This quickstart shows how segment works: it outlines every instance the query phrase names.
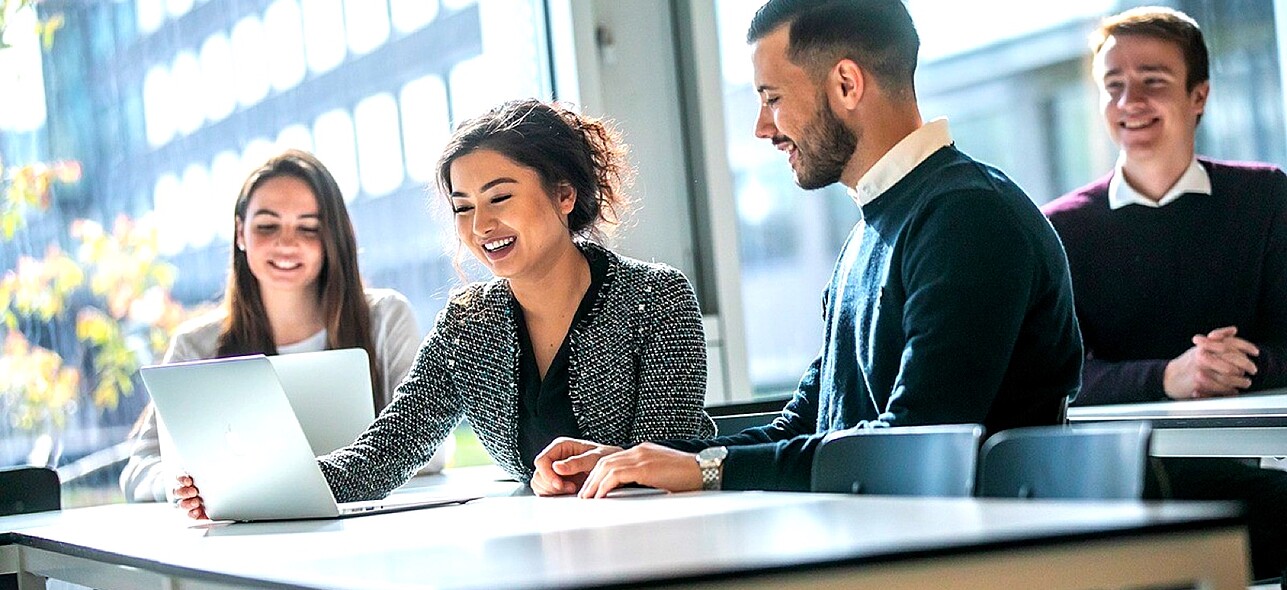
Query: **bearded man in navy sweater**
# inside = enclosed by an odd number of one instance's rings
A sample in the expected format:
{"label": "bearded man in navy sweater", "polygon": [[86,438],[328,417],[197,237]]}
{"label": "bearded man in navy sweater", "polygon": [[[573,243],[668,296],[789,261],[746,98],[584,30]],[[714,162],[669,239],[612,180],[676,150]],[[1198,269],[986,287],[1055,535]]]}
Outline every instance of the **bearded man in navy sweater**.
{"label": "bearded man in navy sweater", "polygon": [[713,439],[648,442],[627,450],[577,440],[555,440],[537,460],[533,489],[540,494],[580,493],[584,497],[599,497],[630,482],[668,490],[725,489],[808,490],[813,453],[827,432],[843,429],[954,423],[982,423],[990,433],[1013,427],[1059,424],[1066,402],[1078,389],[1082,354],[1066,260],[1056,235],[1033,203],[1003,174],[955,149],[946,119],[922,123],[913,84],[919,41],[909,13],[900,0],[772,0],[757,11],[748,33],[761,108],[754,133],[785,152],[799,185],[810,190],[840,182],[846,185],[865,218],[851,232],[824,293],[824,341],[821,354],[806,371],[793,397],[772,424]]}
{"label": "bearded man in navy sweater", "polygon": [[[1108,131],[1121,150],[1115,170],[1105,178],[1051,202],[1044,209],[1067,247],[1087,356],[1079,405],[1102,404],[1227,396],[1258,389],[1287,386],[1287,174],[1269,165],[1219,162],[1195,156],[1195,133],[1210,90],[1207,48],[1197,23],[1181,12],[1149,6],[1106,18],[1092,38],[1094,73]],[[1287,474],[1226,459],[1162,459],[1145,493],[1152,498],[1243,500],[1249,509],[1253,568],[1257,578],[1278,576],[1284,566],[1287,525]]]}

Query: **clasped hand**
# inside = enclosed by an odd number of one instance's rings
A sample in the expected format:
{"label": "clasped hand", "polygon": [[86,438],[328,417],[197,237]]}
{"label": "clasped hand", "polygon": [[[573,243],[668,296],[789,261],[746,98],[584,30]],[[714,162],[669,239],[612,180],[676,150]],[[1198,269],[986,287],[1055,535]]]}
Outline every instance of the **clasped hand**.
{"label": "clasped hand", "polygon": [[1236,395],[1251,385],[1250,377],[1257,373],[1257,367],[1252,359],[1259,355],[1259,349],[1252,343],[1236,336],[1238,329],[1232,325],[1214,330],[1207,334],[1199,334],[1192,337],[1193,347],[1167,364],[1164,374],[1164,389],[1167,395],[1174,399],[1184,399]]}
{"label": "clasped hand", "polygon": [[703,486],[695,455],[652,443],[643,443],[628,450],[616,446],[602,445],[588,441],[562,437],[555,440],[542,451],[535,461],[535,474],[531,482],[532,491],[541,496],[562,495],[576,493],[583,498],[602,498],[614,489],[631,483],[676,492],[698,490]]}

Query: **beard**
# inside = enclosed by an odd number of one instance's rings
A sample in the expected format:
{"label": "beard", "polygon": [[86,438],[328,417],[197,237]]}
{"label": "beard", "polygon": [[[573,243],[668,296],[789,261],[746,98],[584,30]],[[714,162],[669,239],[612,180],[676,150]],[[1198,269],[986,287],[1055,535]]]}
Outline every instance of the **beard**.
{"label": "beard", "polygon": [[861,129],[857,132],[852,131],[828,108],[825,97],[820,97],[818,109],[814,118],[803,130],[799,139],[795,144],[798,154],[798,168],[795,175],[797,184],[805,190],[814,190],[839,182],[845,167],[853,156],[861,135]]}

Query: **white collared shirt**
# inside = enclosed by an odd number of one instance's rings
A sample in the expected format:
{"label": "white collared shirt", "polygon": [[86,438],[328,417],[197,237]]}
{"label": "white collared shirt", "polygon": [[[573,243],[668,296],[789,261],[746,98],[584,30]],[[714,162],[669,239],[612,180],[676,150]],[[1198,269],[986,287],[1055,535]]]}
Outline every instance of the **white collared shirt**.
{"label": "white collared shirt", "polygon": [[947,119],[941,116],[925,124],[901,140],[872,166],[848,192],[860,208],[873,201],[912,171],[917,166],[938,150],[953,143]]}
{"label": "white collared shirt", "polygon": [[1212,191],[1210,179],[1206,170],[1200,164],[1195,156],[1187,169],[1173,186],[1157,201],[1150,199],[1139,192],[1126,181],[1123,170],[1125,158],[1124,152],[1118,159],[1114,174],[1110,180],[1108,190],[1109,205],[1111,210],[1116,210],[1131,204],[1136,204],[1153,208],[1157,208],[1170,204],[1184,194],[1192,193],[1210,195]]}

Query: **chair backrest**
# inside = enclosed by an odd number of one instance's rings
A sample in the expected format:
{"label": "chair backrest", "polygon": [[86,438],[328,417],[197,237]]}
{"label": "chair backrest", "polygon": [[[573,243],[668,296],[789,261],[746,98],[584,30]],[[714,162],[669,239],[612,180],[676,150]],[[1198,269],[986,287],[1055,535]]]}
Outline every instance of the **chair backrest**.
{"label": "chair backrest", "polygon": [[910,495],[955,497],[968,496],[972,493],[982,426],[973,424],[956,424],[864,430],[850,430],[835,432],[825,437],[814,455],[811,487],[812,491],[884,495]]}
{"label": "chair backrest", "polygon": [[781,415],[781,411],[714,416],[712,418],[716,425],[718,436],[734,434],[748,428],[769,425],[777,416]]}
{"label": "chair backrest", "polygon": [[61,508],[60,483],[56,470],[43,467],[16,467],[0,469],[0,516],[4,516],[51,510],[57,510]]}
{"label": "chair backrest", "polygon": [[1146,475],[1151,427],[1147,422],[1131,422],[1119,424],[1101,423],[1073,427],[1059,426],[1018,428],[998,433],[985,442],[981,453],[977,495],[991,497],[1101,499],[1139,499],[1142,495]]}

